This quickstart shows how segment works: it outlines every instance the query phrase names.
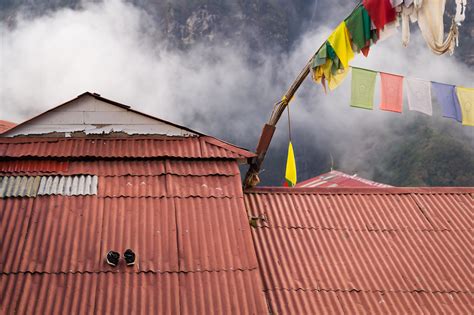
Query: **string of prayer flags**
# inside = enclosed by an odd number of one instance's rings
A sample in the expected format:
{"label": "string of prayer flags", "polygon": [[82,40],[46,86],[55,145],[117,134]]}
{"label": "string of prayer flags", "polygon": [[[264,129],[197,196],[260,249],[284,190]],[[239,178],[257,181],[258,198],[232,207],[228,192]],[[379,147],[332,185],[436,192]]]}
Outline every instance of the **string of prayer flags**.
{"label": "string of prayer flags", "polygon": [[[402,44],[407,47],[409,40],[409,24],[417,21],[423,36],[429,47],[437,54],[452,53],[455,45],[458,41],[458,24],[464,20],[462,13],[465,9],[465,5],[457,5],[456,10],[456,18],[443,42],[444,33],[443,29],[444,1],[400,0],[362,0],[344,21],[340,23],[327,40],[314,55],[311,65],[312,76],[314,81],[323,85],[326,92],[326,82],[331,90],[335,89],[344,79],[347,74],[350,60],[354,58],[354,54],[362,52],[367,57],[372,45],[387,38],[397,32],[401,21],[402,27]],[[335,51],[335,57],[329,54],[329,47]]]}
{"label": "string of prayer flags", "polygon": [[462,113],[462,124],[466,126],[474,126],[474,88],[456,87],[456,90],[460,105]]}
{"label": "string of prayer flags", "polygon": [[296,185],[297,181],[297,175],[296,164],[295,160],[293,147],[291,141],[289,143],[287,160],[285,176],[285,186],[289,187],[293,187]]}
{"label": "string of prayer flags", "polygon": [[432,97],[432,92],[441,108],[443,117],[451,118],[456,120],[466,126],[474,126],[474,88],[457,87],[453,85],[410,78],[394,74],[374,71],[367,69],[352,67],[351,97],[350,102],[350,106],[366,109],[373,109],[373,105],[376,77],[379,72],[381,79],[381,100],[379,106],[380,110],[402,113],[403,105],[403,85],[405,80],[409,110],[416,111],[432,116],[433,112]]}
{"label": "string of prayer flags", "polygon": [[423,113],[427,115],[432,116],[432,111],[431,88],[431,82],[418,79],[410,78],[406,78],[407,86],[407,93],[409,109],[413,111],[417,111]]}
{"label": "string of prayer flags", "polygon": [[402,76],[380,72],[381,82],[381,98],[380,109],[382,110],[396,112],[401,113],[403,105],[403,76]]}
{"label": "string of prayer flags", "polygon": [[350,106],[373,110],[373,103],[375,87],[376,78],[377,72],[369,70],[358,68],[353,67],[352,70],[351,95],[351,99]]}
{"label": "string of prayer flags", "polygon": [[442,83],[432,82],[432,89],[437,100],[438,104],[440,104],[442,109],[443,117],[451,118],[457,120],[458,122],[462,122],[462,114],[460,106],[456,92],[455,86]]}

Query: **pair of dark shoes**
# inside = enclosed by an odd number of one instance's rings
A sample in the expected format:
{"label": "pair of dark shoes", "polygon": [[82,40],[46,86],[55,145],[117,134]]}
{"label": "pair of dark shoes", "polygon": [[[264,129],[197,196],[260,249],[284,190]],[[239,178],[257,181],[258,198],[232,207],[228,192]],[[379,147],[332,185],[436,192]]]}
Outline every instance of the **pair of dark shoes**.
{"label": "pair of dark shoes", "polygon": [[[118,265],[120,257],[120,253],[113,251],[109,251],[106,256],[106,260],[108,264],[114,267]],[[127,249],[124,253],[124,258],[127,265],[127,266],[131,266],[135,264],[135,260],[136,256],[134,252],[130,249]]]}

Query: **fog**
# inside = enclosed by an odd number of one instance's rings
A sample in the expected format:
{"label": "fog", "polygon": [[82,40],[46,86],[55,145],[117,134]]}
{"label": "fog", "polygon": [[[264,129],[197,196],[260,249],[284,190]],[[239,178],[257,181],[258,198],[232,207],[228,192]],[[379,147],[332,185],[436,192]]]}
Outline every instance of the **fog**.
{"label": "fog", "polygon": [[[319,22],[313,21],[295,42],[289,52],[254,51],[243,42],[230,42],[217,38],[210,43],[198,43],[185,50],[170,49],[165,38],[160,38],[155,20],[140,8],[119,0],[110,0],[97,3],[84,2],[81,9],[61,9],[36,17],[17,15],[15,23],[1,24],[0,74],[0,119],[20,122],[79,95],[85,91],[96,92],[107,98],[130,105],[135,109],[169,120],[249,148],[254,149],[263,124],[268,119],[274,103],[279,100],[305,64],[329,35],[332,28],[350,12],[352,5],[332,7],[331,15],[338,17]],[[408,111],[406,101],[403,115],[378,110],[378,94],[375,99],[375,110],[369,111],[349,107],[350,75],[345,82],[335,91],[325,94],[320,87],[307,78],[291,105],[292,127],[297,159],[303,155],[306,164],[311,163],[320,164],[316,169],[306,165],[298,165],[310,175],[312,169],[322,170],[328,168],[329,155],[335,156],[338,167],[354,172],[361,171],[370,177],[370,166],[365,163],[377,142],[404,135],[393,133],[401,124],[431,121],[472,140],[474,128],[464,127],[452,120],[439,118],[440,114],[436,103],[433,117]],[[368,58],[359,55],[352,61],[352,65],[445,83],[473,86],[474,74],[451,56],[437,56],[430,52],[417,32],[413,32],[410,47],[402,48],[400,33],[374,46]],[[282,173],[288,138],[286,113],[280,122],[268,159],[277,159],[277,169]]]}

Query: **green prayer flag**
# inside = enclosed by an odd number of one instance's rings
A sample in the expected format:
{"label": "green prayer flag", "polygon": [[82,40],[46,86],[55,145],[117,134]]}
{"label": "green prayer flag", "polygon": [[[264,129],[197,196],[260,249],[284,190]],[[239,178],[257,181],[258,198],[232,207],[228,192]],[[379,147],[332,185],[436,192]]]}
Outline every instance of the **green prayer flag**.
{"label": "green prayer flag", "polygon": [[[364,35],[364,27],[362,10],[365,9],[361,6],[354,11],[346,20],[346,25],[351,37],[352,41],[359,51],[366,46],[366,38]],[[370,31],[370,24],[369,26],[369,33]]]}
{"label": "green prayer flag", "polygon": [[332,60],[333,60],[337,57],[336,53],[334,49],[329,43],[330,42],[326,42],[327,56],[329,58]]}
{"label": "green prayer flag", "polygon": [[377,72],[372,71],[353,67],[352,72],[351,95],[351,106],[356,107],[373,110],[373,106],[375,86]]}
{"label": "green prayer flag", "polygon": [[327,54],[328,58],[332,60],[331,71],[332,74],[335,75],[338,73],[338,70],[343,70],[344,68],[340,60],[332,46],[328,43],[330,42],[326,42],[326,44]]}
{"label": "green prayer flag", "polygon": [[371,22],[370,17],[366,9],[362,6],[360,6],[345,20],[347,28],[351,36],[352,41],[355,45],[359,51],[363,48],[369,45],[373,34],[371,30]]}
{"label": "green prayer flag", "polygon": [[312,66],[313,69],[317,68],[317,67],[326,63],[327,55],[327,49],[326,42],[325,44],[321,46],[321,47],[314,57],[313,59]]}

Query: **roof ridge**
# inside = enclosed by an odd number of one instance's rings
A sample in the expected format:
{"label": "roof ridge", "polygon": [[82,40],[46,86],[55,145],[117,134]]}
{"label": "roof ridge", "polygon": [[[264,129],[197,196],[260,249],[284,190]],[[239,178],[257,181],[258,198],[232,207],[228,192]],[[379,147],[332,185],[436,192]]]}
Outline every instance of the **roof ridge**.
{"label": "roof ridge", "polygon": [[201,137],[200,137],[203,141],[210,145],[216,146],[224,149],[243,156],[247,158],[251,158],[256,156],[256,154],[246,149],[227,142],[223,140],[210,136],[203,136]]}
{"label": "roof ridge", "polygon": [[274,288],[270,289],[264,289],[264,292],[278,291],[297,292],[334,292],[351,293],[355,292],[360,293],[400,293],[405,294],[420,293],[443,294],[470,294],[474,293],[474,291],[456,290],[428,290],[424,289],[406,290],[376,290],[354,289],[356,288],[348,289],[336,289],[314,288]]}
{"label": "roof ridge", "polygon": [[304,188],[272,187],[256,187],[254,188],[244,190],[244,194],[318,194],[323,195],[346,194],[384,194],[388,195],[407,194],[474,194],[474,187],[390,187],[386,188],[380,187],[362,187],[358,188],[346,187]]}

